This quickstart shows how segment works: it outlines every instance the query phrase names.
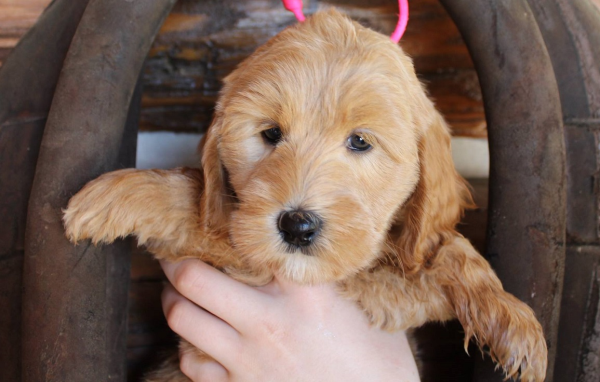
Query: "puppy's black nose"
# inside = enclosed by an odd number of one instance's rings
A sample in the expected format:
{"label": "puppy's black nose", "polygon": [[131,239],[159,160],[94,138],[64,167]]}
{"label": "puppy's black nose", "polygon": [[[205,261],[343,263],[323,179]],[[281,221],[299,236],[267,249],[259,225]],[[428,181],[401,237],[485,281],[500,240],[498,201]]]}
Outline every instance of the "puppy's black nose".
{"label": "puppy's black nose", "polygon": [[311,244],[317,235],[321,224],[321,220],[316,214],[309,211],[304,211],[299,210],[295,211],[286,211],[281,214],[278,221],[278,228],[283,238],[287,243],[299,246],[307,246]]}

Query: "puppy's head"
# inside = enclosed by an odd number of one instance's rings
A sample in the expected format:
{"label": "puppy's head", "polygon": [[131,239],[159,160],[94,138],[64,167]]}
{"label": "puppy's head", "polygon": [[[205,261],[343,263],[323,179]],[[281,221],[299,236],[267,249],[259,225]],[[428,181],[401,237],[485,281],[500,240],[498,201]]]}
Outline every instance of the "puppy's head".
{"label": "puppy's head", "polygon": [[454,169],[450,155],[447,129],[416,78],[411,60],[389,38],[360,26],[334,10],[314,15],[301,25],[287,29],[259,49],[226,79],[213,123],[206,136],[202,157],[206,188],[201,201],[202,222],[208,231],[228,234],[237,250],[252,266],[269,268],[274,272],[299,282],[316,282],[341,279],[371,265],[385,253],[409,269],[417,268],[453,228],[460,215],[466,188]]}

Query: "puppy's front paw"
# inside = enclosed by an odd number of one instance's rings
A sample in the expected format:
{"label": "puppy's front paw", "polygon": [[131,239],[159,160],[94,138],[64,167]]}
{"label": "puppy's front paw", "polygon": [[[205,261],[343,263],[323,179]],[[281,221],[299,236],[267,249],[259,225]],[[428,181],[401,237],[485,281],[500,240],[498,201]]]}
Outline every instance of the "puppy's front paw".
{"label": "puppy's front paw", "polygon": [[[487,333],[490,339],[487,343],[491,357],[503,368],[507,378],[517,378],[520,374],[520,380],[526,382],[541,382],[545,380],[547,364],[547,348],[542,327],[535,317],[533,311],[525,304],[513,298],[511,309],[505,312],[511,313],[497,317],[498,322],[496,328],[491,328],[494,333]],[[474,337],[479,338],[476,332]]]}
{"label": "puppy's front paw", "polygon": [[85,239],[91,239],[94,244],[103,243],[109,243],[120,237],[124,237],[130,234],[133,227],[133,222],[127,212],[128,194],[132,191],[122,186],[122,181],[136,170],[121,170],[102,175],[89,183],[70,200],[67,208],[64,212],[63,220],[67,238],[73,243]]}

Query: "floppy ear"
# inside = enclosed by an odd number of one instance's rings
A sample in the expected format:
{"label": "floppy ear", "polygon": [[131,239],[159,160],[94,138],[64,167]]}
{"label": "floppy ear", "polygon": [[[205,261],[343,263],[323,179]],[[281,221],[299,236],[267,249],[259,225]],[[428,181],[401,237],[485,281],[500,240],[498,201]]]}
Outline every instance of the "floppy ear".
{"label": "floppy ear", "polygon": [[202,153],[202,165],[204,181],[204,189],[200,201],[200,214],[202,227],[205,232],[218,233],[223,233],[227,232],[227,224],[233,201],[232,193],[228,184],[227,173],[220,159],[218,149],[219,133],[222,122],[222,117],[218,114],[216,114],[213,122],[206,133],[200,145],[200,150]]}
{"label": "floppy ear", "polygon": [[439,248],[450,239],[458,235],[454,228],[461,218],[465,208],[473,208],[474,204],[467,183],[456,171],[452,160],[450,136],[449,130],[441,115],[430,106],[429,125],[422,134],[419,143],[420,179],[413,194],[398,213],[397,222],[399,226],[392,229],[396,234],[390,236],[392,247],[398,255],[405,272],[415,272],[434,258]]}

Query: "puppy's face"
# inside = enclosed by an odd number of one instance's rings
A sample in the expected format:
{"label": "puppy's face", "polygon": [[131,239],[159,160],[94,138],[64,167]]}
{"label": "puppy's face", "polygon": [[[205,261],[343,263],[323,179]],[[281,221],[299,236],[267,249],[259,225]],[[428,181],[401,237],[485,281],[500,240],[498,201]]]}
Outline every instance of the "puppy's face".
{"label": "puppy's face", "polygon": [[317,282],[341,279],[371,264],[379,256],[394,218],[415,188],[419,177],[419,113],[427,102],[408,59],[385,37],[354,24],[339,14],[328,13],[301,26],[285,31],[258,51],[227,79],[207,145],[213,144],[229,188],[235,192],[235,205],[224,206],[229,212],[229,235],[236,249],[252,266],[266,267],[283,276],[299,282]]}

